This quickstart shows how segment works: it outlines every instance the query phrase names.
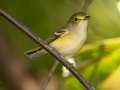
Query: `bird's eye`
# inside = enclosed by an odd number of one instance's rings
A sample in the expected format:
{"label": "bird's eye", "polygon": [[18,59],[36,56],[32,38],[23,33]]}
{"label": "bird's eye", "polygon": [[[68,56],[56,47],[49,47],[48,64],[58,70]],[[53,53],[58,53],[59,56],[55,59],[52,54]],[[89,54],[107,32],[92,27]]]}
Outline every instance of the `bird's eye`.
{"label": "bird's eye", "polygon": [[78,18],[74,18],[74,21],[78,21]]}

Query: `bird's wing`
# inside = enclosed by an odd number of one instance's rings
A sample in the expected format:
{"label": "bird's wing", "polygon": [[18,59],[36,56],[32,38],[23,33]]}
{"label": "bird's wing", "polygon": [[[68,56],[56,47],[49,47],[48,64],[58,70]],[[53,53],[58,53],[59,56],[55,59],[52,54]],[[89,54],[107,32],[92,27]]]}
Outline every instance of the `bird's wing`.
{"label": "bird's wing", "polygon": [[[36,47],[38,48],[34,48],[25,52],[24,54],[28,57],[31,58],[40,56],[45,53],[45,49],[44,51],[41,47]],[[61,29],[61,30],[54,32],[54,34],[48,37],[48,39],[46,41],[48,44],[55,40],[65,33],[69,31],[66,29]]]}
{"label": "bird's wing", "polygon": [[50,36],[49,37],[46,41],[48,44],[55,40],[65,33],[69,31],[66,29],[61,29],[61,30],[54,32],[54,34]]}

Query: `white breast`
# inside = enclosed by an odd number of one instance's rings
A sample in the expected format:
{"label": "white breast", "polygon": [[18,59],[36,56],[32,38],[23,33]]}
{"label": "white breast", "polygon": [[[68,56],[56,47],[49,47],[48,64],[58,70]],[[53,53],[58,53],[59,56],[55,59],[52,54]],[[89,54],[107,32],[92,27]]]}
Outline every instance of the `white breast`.
{"label": "white breast", "polygon": [[[79,22],[81,23],[77,24],[77,26],[73,26],[69,29],[71,29],[70,32],[71,34],[70,35],[66,35],[66,36],[58,40],[54,41],[55,42],[50,45],[52,46],[58,50],[59,52],[65,56],[69,57],[72,56],[82,47],[86,40],[87,36],[87,22],[86,21],[82,21],[84,22]],[[65,38],[65,42],[64,40]],[[62,43],[59,43],[60,42]]]}
{"label": "white breast", "polygon": [[63,53],[65,55],[71,56],[75,54],[73,53],[76,53],[79,49],[80,51],[80,49],[83,45],[85,42],[87,38],[87,29],[88,21],[87,20],[85,21],[86,20],[82,21],[78,24],[76,25],[78,26],[72,27],[72,30],[71,30],[73,34],[71,37],[71,39],[69,43],[70,44],[67,44],[66,46],[62,46],[64,47],[60,50],[62,54]]}
{"label": "white breast", "polygon": [[80,51],[80,49],[83,45],[85,43],[86,39],[87,38],[85,33],[81,33],[81,35],[80,36],[76,36],[75,34],[74,38],[73,36],[70,42],[68,43],[70,44],[66,44],[64,47],[63,45],[60,51],[62,53],[65,55],[70,56],[74,55],[74,53],[76,53],[79,49]]}
{"label": "white breast", "polygon": [[[65,56],[69,57],[74,55],[83,45],[86,40],[87,37],[85,36],[87,36],[86,33],[87,32],[80,32],[82,33],[78,33],[80,34],[78,35],[74,33],[71,35],[70,36],[63,44],[62,42],[59,44],[51,44],[51,46],[52,46],[58,50],[59,52]],[[56,43],[56,42],[57,41],[53,42]]]}

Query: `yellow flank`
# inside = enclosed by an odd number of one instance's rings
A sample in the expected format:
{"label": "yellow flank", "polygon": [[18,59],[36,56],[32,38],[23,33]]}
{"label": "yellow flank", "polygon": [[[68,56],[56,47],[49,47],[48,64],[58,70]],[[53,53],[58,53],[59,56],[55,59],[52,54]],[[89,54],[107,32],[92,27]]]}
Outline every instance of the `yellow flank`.
{"label": "yellow flank", "polygon": [[69,43],[71,39],[71,33],[70,32],[66,32],[63,34],[57,39],[51,43],[50,44],[51,46],[56,47],[65,45]]}
{"label": "yellow flank", "polygon": [[81,38],[78,39],[78,35],[77,37],[75,34],[71,32],[67,32],[65,33],[59,37],[59,38],[54,41],[50,43],[51,46],[55,48],[66,57],[70,57],[76,53],[79,49],[83,43],[85,41],[81,40]]}

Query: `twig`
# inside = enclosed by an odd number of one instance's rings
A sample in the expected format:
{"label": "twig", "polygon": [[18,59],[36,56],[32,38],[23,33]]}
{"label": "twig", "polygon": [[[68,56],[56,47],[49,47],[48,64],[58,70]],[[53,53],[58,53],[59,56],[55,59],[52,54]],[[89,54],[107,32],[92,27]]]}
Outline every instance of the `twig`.
{"label": "twig", "polygon": [[89,82],[88,84],[88,80],[87,82],[81,74],[79,74],[79,73],[71,64],[67,62],[63,56],[53,48],[51,47],[38,36],[34,33],[32,32],[26,27],[22,25],[18,22],[12,17],[5,12],[6,11],[0,10],[0,15],[10,22],[11,23],[18,28],[18,30],[22,31],[24,33],[35,42],[40,45],[41,45],[41,47],[45,49],[47,51],[54,57],[57,59],[55,60],[57,60],[69,70],[79,81],[87,90],[94,90],[94,89],[90,84]]}
{"label": "twig", "polygon": [[82,12],[86,12],[89,6],[92,2],[94,0],[83,0],[83,3],[81,4],[80,11]]}
{"label": "twig", "polygon": [[57,62],[56,60],[48,74],[47,79],[46,80],[42,82],[42,89],[45,90],[46,90],[47,87],[49,82],[51,79],[53,75],[56,70],[56,69],[59,64],[58,60]]}

